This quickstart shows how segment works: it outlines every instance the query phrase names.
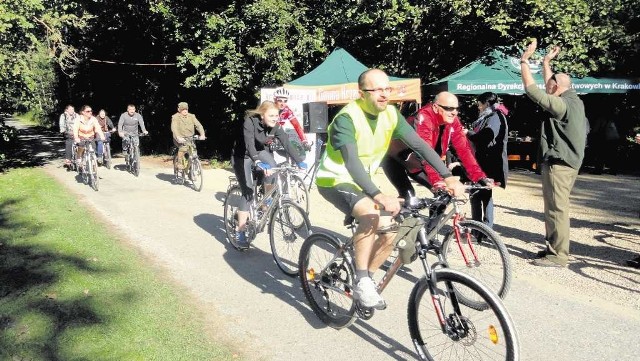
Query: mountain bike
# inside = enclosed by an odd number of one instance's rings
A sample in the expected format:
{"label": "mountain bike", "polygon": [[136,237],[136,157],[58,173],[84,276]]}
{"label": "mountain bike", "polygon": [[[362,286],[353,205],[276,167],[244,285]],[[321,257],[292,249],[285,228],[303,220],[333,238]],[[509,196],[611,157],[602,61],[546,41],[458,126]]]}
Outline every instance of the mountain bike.
{"label": "mountain bike", "polygon": [[182,171],[178,167],[178,148],[174,147],[173,161],[174,169],[174,182],[177,184],[184,184],[185,178],[188,178],[195,191],[201,191],[203,184],[203,174],[201,162],[198,156],[195,141],[200,139],[198,135],[194,135],[191,137],[186,137],[184,138],[187,151],[184,156],[182,167]]}
{"label": "mountain bike", "polygon": [[[249,207],[249,216],[246,227],[246,236],[248,241],[253,241],[258,234],[262,232],[267,224],[271,250],[276,265],[286,274],[293,277],[298,273],[298,260],[300,248],[303,240],[311,234],[311,225],[306,212],[290,194],[289,190],[293,189],[292,184],[292,179],[297,169],[286,162],[269,170],[274,172],[276,186],[267,190],[264,184],[258,181],[254,181],[253,195]],[[235,248],[239,250],[246,250],[238,244],[236,239],[237,223],[237,213],[240,200],[242,196],[242,189],[235,176],[231,176],[224,204],[224,217],[225,229],[228,241]],[[258,170],[255,178],[263,171]]]}
{"label": "mountain bike", "polygon": [[94,140],[81,140],[79,145],[76,147],[83,149],[81,159],[79,170],[83,180],[83,183],[88,184],[96,191],[98,191],[98,176],[97,171],[98,167],[97,162],[97,158],[94,147]]}
{"label": "mountain bike", "polygon": [[125,157],[125,163],[128,171],[137,177],[139,176],[140,168],[140,159],[139,138],[147,135],[143,134],[145,133],[133,134],[125,133],[123,137],[126,141],[127,146]]}
{"label": "mountain bike", "polygon": [[[427,360],[456,359],[491,360],[519,360],[519,342],[514,324],[500,298],[486,286],[471,276],[448,267],[443,255],[441,244],[435,240],[438,229],[434,226],[428,231],[431,216],[423,215],[419,211],[440,206],[435,199],[422,199],[412,198],[407,200],[396,218],[395,228],[398,232],[395,257],[383,276],[377,287],[382,293],[392,278],[403,265],[419,258],[425,275],[416,282],[409,297],[408,308],[408,324],[412,340],[420,359]],[[374,315],[374,309],[364,307],[354,300],[355,271],[353,238],[343,242],[332,235],[318,232],[311,235],[305,240],[300,251],[299,274],[305,296],[313,311],[325,324],[337,329],[348,327],[358,318],[368,320]],[[346,224],[355,233],[355,223],[352,217]],[[431,263],[426,259],[429,253],[435,254],[437,260]],[[391,231],[387,229],[378,232]]]}
{"label": "mountain bike", "polygon": [[[428,229],[434,233],[433,241],[441,245],[442,255],[449,268],[454,269],[473,276],[503,299],[507,296],[510,287],[512,276],[510,257],[507,248],[499,235],[488,226],[481,222],[465,218],[461,208],[469,199],[462,197],[455,197],[443,190],[436,193],[431,205]],[[470,184],[465,187],[471,198],[477,190],[488,188],[477,184]]]}

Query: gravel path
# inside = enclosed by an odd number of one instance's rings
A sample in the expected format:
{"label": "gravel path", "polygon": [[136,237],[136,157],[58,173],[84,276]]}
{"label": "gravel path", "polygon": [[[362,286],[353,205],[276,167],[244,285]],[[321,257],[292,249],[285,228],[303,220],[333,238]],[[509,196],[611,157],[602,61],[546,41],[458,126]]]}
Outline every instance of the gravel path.
{"label": "gravel path", "polygon": [[[227,246],[222,225],[222,201],[231,171],[207,169],[204,174],[204,188],[201,193],[171,183],[172,173],[169,163],[156,159],[144,159],[140,177],[136,178],[124,171],[122,159],[115,159],[116,169],[100,169],[100,192],[95,192],[80,182],[79,178],[63,169],[59,160],[49,162],[44,169],[110,223],[127,244],[141,251],[184,289],[205,314],[217,338],[232,345],[246,358],[252,360],[272,360],[413,359],[415,354],[409,338],[406,317],[407,297],[418,272],[402,272],[389,286],[384,295],[390,306],[367,321],[358,321],[348,329],[338,331],[325,327],[308,308],[297,279],[286,277],[273,263],[266,234],[261,234],[250,251],[241,253]],[[580,175],[572,196],[572,252],[574,257],[567,269],[547,269],[531,266],[529,262],[534,253],[542,247],[542,202],[539,176],[528,172],[511,172],[507,190],[495,190],[497,232],[501,234],[511,253],[514,272],[512,288],[505,302],[518,328],[522,345],[522,360],[636,360],[640,350],[640,270],[625,267],[622,262],[640,253],[640,178],[631,176]],[[324,228],[348,234],[340,225],[342,217],[316,193],[312,192],[311,222],[316,229]],[[391,190],[383,176],[375,176],[383,190]]]}

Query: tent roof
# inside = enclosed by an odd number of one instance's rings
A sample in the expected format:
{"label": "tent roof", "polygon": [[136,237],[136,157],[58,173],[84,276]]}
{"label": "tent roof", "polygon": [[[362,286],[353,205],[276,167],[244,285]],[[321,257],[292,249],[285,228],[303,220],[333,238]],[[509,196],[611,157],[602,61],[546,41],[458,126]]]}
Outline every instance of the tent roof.
{"label": "tent roof", "polygon": [[[353,83],[357,83],[359,75],[369,68],[359,61],[344,49],[340,48],[336,48],[325,60],[309,73],[287,83],[288,85],[299,86],[312,86],[333,85]],[[403,78],[389,76],[390,81],[398,80],[402,80]]]}
{"label": "tent roof", "polygon": [[[479,94],[489,91],[502,94],[524,94],[524,89],[522,83],[520,69],[520,59],[506,54],[503,48],[496,48],[455,72],[441,79],[428,84],[428,88],[430,93],[446,90],[455,94]],[[640,89],[638,82],[627,79],[599,78],[586,77],[584,78],[573,78],[573,87],[580,93],[624,93],[630,90],[636,90]],[[539,87],[544,87],[541,71],[541,64],[531,62],[530,66],[534,79]]]}
{"label": "tent roof", "polygon": [[[345,103],[358,97],[358,90],[357,83],[359,75],[370,68],[360,62],[345,50],[341,48],[336,48],[325,60],[309,73],[289,82],[285,84],[285,88],[312,88],[317,90],[317,101],[325,101],[331,104]],[[391,95],[391,100],[413,100],[419,103],[421,101],[420,82],[420,78],[402,78],[389,76],[389,78],[392,86],[399,89]]]}

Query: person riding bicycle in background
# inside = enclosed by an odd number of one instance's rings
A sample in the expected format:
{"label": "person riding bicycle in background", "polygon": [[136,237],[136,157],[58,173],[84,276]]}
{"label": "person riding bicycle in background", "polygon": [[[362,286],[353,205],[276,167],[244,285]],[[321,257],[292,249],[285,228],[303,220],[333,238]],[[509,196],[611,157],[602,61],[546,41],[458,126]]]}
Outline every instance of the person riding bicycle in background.
{"label": "person riding bicycle in background", "polygon": [[[97,119],[93,116],[91,107],[87,105],[83,105],[81,112],[81,116],[74,122],[73,133],[75,143],[78,144],[82,141],[87,140],[93,141],[94,148],[96,147],[95,140],[97,137],[100,141],[104,141],[105,137],[99,124]],[[101,163],[103,151],[102,142],[98,142],[97,153],[98,163]],[[83,147],[78,147],[77,158],[79,163],[84,151]]]}
{"label": "person riding bicycle in background", "polygon": [[316,181],[320,195],[346,214],[356,218],[358,225],[353,238],[354,242],[356,277],[354,296],[365,307],[385,308],[385,302],[378,293],[374,282],[371,277],[387,258],[393,249],[394,233],[376,234],[377,229],[391,225],[391,217],[380,215],[379,205],[395,216],[400,210],[399,201],[396,197],[382,193],[370,178],[375,173],[386,154],[392,139],[400,139],[427,161],[444,180],[445,184],[457,195],[464,193],[464,187],[457,177],[453,177],[436,152],[419,137],[396,108],[388,105],[392,89],[387,75],[380,69],[369,69],[359,76],[358,83],[360,98],[348,104],[340,110],[328,128],[329,136],[325,154],[321,158]]}
{"label": "person riding bicycle in background", "polygon": [[[418,135],[441,156],[441,160],[445,159],[450,144],[452,145],[470,180],[485,185],[493,185],[493,180],[488,178],[476,161],[471,145],[465,134],[461,123],[458,117],[458,99],[454,94],[447,92],[438,93],[433,102],[426,105],[419,109],[416,116],[411,119]],[[407,175],[419,183],[429,188],[433,191],[445,187],[443,180],[433,166],[418,158],[413,151],[399,140],[393,140],[389,148],[388,155],[382,166],[385,173],[398,192],[401,197],[406,197],[408,192],[415,195],[415,191]]]}
{"label": "person riding bicycle in background", "polygon": [[203,127],[194,114],[188,112],[188,103],[184,102],[178,103],[177,112],[171,118],[171,129],[173,138],[173,142],[177,149],[177,167],[180,172],[184,172],[185,160],[185,154],[188,148],[185,139],[186,138],[194,137],[196,129],[199,136],[199,140],[206,140],[205,132]]}
{"label": "person riding bicycle in background", "polygon": [[69,166],[71,164],[72,154],[72,148],[74,140],[74,134],[73,130],[75,121],[80,117],[75,111],[73,105],[67,105],[64,112],[60,115],[59,122],[59,127],[60,133],[65,136],[65,166]]}
{"label": "person riding bicycle in background", "polygon": [[302,127],[300,123],[293,112],[287,104],[289,97],[289,91],[282,87],[277,87],[274,93],[274,102],[279,110],[279,122],[281,126],[283,126],[288,123],[292,125],[305,151],[309,151],[311,148],[311,142],[307,140]]}
{"label": "person riding bicycle in background", "polygon": [[130,135],[135,147],[139,144],[138,125],[144,134],[149,134],[145,127],[143,116],[136,112],[136,107],[132,104],[127,105],[127,106],[127,111],[121,114],[118,123],[118,133],[121,138],[123,138],[123,152],[125,156],[125,160],[127,158],[126,154],[130,147],[128,135]]}
{"label": "person riding bicycle in background", "polygon": [[297,153],[291,144],[287,135],[278,122],[279,116],[279,110],[275,103],[270,101],[264,101],[258,108],[247,111],[243,122],[242,135],[237,136],[232,152],[232,165],[243,194],[238,207],[238,226],[236,237],[241,246],[248,247],[245,231],[247,221],[249,214],[249,205],[253,196],[253,185],[252,168],[255,166],[265,171],[264,185],[267,190],[274,185],[275,179],[268,170],[276,165],[272,147],[276,138],[301,169],[306,167],[303,157]]}
{"label": "person riding bicycle in background", "polygon": [[112,132],[116,130],[116,128],[111,119],[106,115],[106,111],[104,109],[100,109],[97,117],[95,118],[97,119],[102,131],[105,136],[105,142],[110,142],[111,134]]}

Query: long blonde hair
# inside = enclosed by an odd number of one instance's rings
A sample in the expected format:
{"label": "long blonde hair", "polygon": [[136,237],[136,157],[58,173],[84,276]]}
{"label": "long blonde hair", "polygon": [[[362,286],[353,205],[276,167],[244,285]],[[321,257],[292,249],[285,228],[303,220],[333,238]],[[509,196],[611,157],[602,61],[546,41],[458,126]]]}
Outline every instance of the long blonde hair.
{"label": "long blonde hair", "polygon": [[262,118],[263,118],[265,113],[270,109],[273,108],[278,110],[278,108],[276,104],[272,101],[266,100],[268,101],[264,101],[255,109],[251,109],[246,111],[246,116],[251,116],[258,115]]}

